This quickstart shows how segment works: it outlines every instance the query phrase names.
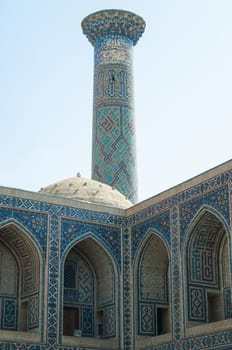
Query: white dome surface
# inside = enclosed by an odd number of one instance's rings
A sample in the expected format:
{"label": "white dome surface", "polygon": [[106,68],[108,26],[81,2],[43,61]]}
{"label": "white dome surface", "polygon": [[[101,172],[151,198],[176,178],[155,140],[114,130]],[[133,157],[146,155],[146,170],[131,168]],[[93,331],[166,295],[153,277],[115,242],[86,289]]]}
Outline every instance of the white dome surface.
{"label": "white dome surface", "polygon": [[92,179],[89,179],[78,176],[76,176],[57,182],[46,187],[41,189],[39,192],[42,193],[58,196],[84,201],[92,203],[105,205],[113,207],[126,209],[132,206],[132,203],[122,194],[119,191],[108,185],[104,184]]}

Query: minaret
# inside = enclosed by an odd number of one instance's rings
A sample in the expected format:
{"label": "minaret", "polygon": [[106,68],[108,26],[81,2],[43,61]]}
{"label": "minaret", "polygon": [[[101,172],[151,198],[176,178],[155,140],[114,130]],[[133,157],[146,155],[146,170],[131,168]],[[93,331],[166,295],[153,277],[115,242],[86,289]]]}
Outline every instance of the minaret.
{"label": "minaret", "polygon": [[120,10],[104,10],[91,14],[82,21],[82,26],[83,32],[94,47],[94,81],[93,124],[92,155],[92,178],[99,181],[110,185],[118,190],[134,203],[137,201],[137,180],[134,113],[133,85],[132,52],[133,46],[137,43],[145,28],[145,23],[142,18],[131,12]]}

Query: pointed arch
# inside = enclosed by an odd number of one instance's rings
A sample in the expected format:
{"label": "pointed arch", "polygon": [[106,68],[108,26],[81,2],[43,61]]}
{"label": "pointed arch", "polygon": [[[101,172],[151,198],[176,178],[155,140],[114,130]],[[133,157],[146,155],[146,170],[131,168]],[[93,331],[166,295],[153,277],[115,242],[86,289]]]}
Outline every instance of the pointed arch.
{"label": "pointed arch", "polygon": [[185,254],[187,244],[189,239],[189,235],[191,234],[192,230],[200,219],[204,214],[205,213],[210,213],[216,217],[223,225],[225,229],[228,240],[230,240],[230,229],[229,225],[227,221],[220,212],[219,212],[213,207],[209,205],[203,204],[194,216],[191,221],[187,228],[185,237],[184,242],[184,243],[182,246],[182,254]]}
{"label": "pointed arch", "polygon": [[[42,259],[39,247],[28,231],[19,223],[13,219],[2,222],[0,226],[0,257],[1,261],[0,268],[1,284],[0,297],[3,309],[0,328],[2,329],[18,331],[38,331],[39,329],[42,312],[40,307],[41,293],[41,282],[40,284],[41,275]],[[14,292],[12,295],[12,287],[14,285]],[[6,266],[6,260],[8,263]]]}
{"label": "pointed arch", "polygon": [[[63,335],[75,336],[75,327],[78,326],[78,333],[82,336],[104,338],[115,338],[117,333],[118,314],[117,310],[118,306],[118,292],[116,287],[118,283],[118,276],[117,267],[113,258],[102,242],[89,232],[68,246],[63,255],[61,267],[62,271],[62,280],[65,281],[67,277],[64,271],[68,271],[67,267],[72,266],[73,271],[70,276],[76,275],[76,288],[66,288],[63,282],[63,313],[67,312],[79,314],[78,318],[80,322],[73,323],[71,332],[68,335],[65,331],[66,326],[63,322]],[[81,297],[81,288],[84,288],[88,295],[88,302],[83,303]],[[77,295],[76,299],[71,300],[70,295],[73,293]],[[66,307],[72,307],[72,310],[67,310]],[[80,286],[85,280],[85,285]],[[69,285],[75,285],[71,281]],[[80,263],[83,266],[80,268]]]}
{"label": "pointed arch", "polygon": [[225,307],[230,304],[225,302],[226,295],[231,294],[230,277],[230,267],[229,252],[230,248],[229,229],[227,224],[223,217],[214,208],[207,206],[203,206],[195,216],[189,226],[183,248],[183,261],[184,267],[183,271],[185,271],[183,280],[186,303],[183,303],[189,307],[185,310],[186,326],[190,327],[204,323],[209,323],[222,320],[231,317],[230,310]]}
{"label": "pointed arch", "polygon": [[102,247],[102,248],[108,256],[109,258],[112,262],[114,266],[115,270],[117,270],[118,272],[119,268],[118,263],[115,257],[111,252],[108,245],[102,240],[94,233],[90,231],[87,231],[87,232],[78,237],[70,242],[66,247],[62,255],[61,259],[61,263],[63,264],[65,259],[67,256],[67,255],[71,249],[82,241],[89,238],[96,242],[98,245]]}
{"label": "pointed arch", "polygon": [[166,243],[161,235],[156,231],[149,229],[138,249],[135,264],[135,291],[137,291],[136,299],[137,301],[136,312],[138,315],[137,333],[140,335],[154,336],[169,333],[171,328],[170,319],[170,277],[170,263],[169,250]]}

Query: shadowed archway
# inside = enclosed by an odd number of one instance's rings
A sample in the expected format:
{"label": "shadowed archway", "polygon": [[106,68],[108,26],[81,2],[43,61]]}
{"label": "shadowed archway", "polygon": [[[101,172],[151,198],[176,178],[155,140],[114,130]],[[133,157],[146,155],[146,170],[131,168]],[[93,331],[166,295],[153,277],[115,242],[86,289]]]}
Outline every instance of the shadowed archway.
{"label": "shadowed archway", "polygon": [[35,244],[24,229],[15,222],[4,224],[0,229],[0,302],[2,306],[2,316],[0,322],[0,328],[3,330],[26,331],[38,331],[40,323],[40,279],[41,259],[39,251]]}
{"label": "shadowed archway", "polygon": [[66,257],[64,265],[64,286],[63,309],[63,336],[80,336],[87,337],[110,338],[116,337],[117,329],[117,314],[116,309],[117,305],[116,286],[116,274],[113,262],[108,253],[95,239],[88,237],[79,242],[71,248]]}
{"label": "shadowed archway", "polygon": [[169,275],[169,258],[167,248],[162,238],[156,232],[150,232],[142,245],[137,260],[137,284],[138,316],[138,335],[154,336],[169,333],[170,331],[170,314]]}
{"label": "shadowed archway", "polygon": [[188,305],[186,326],[190,327],[205,323],[210,323],[226,319],[231,317],[231,297],[230,274],[229,249],[228,241],[225,226],[218,216],[209,210],[204,209],[198,215],[195,220],[189,233],[186,248],[186,267],[185,271],[186,281],[186,305]]}

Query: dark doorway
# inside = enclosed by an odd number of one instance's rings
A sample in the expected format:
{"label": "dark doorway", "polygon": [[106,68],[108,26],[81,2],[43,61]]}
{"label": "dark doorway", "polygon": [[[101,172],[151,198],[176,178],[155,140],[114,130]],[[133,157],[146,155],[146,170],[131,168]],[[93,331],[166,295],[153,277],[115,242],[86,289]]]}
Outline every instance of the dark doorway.
{"label": "dark doorway", "polygon": [[168,308],[157,308],[157,335],[160,335],[168,333],[170,331],[169,328],[169,312]]}
{"label": "dark doorway", "polygon": [[80,325],[79,322],[79,310],[78,308],[70,307],[64,307],[63,324],[63,335],[68,336],[73,336],[74,334],[74,330],[79,330]]}
{"label": "dark doorway", "polygon": [[99,338],[103,338],[103,310],[101,310],[97,312],[97,324],[98,330],[97,328],[98,336]]}

